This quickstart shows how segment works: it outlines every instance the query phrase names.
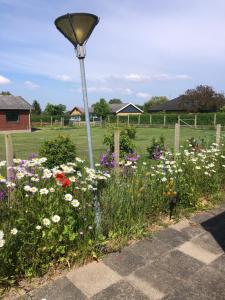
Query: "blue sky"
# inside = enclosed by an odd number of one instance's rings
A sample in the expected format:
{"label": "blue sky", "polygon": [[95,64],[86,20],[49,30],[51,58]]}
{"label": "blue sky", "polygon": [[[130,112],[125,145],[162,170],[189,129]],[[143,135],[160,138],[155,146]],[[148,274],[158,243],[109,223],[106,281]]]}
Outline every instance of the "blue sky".
{"label": "blue sky", "polygon": [[130,101],[140,105],[152,96],[163,95],[173,98],[184,92],[187,88],[192,88],[199,84],[209,84],[219,91],[225,91],[225,0],[219,0],[112,0],[79,0],[75,1],[47,0],[0,0],[0,90],[9,90],[15,95],[20,95],[31,102],[35,99],[39,100],[43,108],[47,102],[66,104],[69,110],[76,105],[82,105],[82,100],[79,65],[79,61],[75,57],[73,47],[55,28],[54,21],[57,17],[68,12],[87,12],[96,14],[100,17],[100,21],[91,36],[87,44],[87,56],[85,60],[88,83],[88,92],[90,105],[102,97],[108,99],[119,98],[126,102]]}

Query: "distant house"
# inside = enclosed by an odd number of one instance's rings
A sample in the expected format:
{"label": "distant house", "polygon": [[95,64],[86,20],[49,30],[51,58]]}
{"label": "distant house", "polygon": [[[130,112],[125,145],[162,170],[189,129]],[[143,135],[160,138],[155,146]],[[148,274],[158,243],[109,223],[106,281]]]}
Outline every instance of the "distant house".
{"label": "distant house", "polygon": [[[109,104],[110,109],[110,113],[116,115],[120,116],[133,115],[139,115],[143,113],[143,111],[135,105],[131,103],[123,103],[119,104]],[[80,107],[75,106],[70,113],[71,116],[81,116],[83,113],[84,115],[84,109]],[[92,115],[94,114],[94,110],[93,107],[90,107],[89,110],[89,114]]]}
{"label": "distant house", "polygon": [[12,95],[0,95],[0,132],[4,132],[8,131],[15,132],[20,132],[31,131],[30,113],[32,108],[32,107],[26,100],[21,97],[20,96],[16,97]]}
{"label": "distant house", "polygon": [[149,111],[150,113],[163,111],[170,112],[179,112],[184,111],[180,104],[182,99],[181,97],[176,97],[178,98],[175,98],[166,102],[166,103],[159,105],[156,106],[149,109]]}

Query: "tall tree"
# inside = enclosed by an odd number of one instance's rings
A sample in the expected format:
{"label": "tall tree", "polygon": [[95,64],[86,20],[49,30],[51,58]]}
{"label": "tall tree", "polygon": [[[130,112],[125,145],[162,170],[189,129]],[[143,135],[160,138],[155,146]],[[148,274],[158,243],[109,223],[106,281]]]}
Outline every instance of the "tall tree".
{"label": "tall tree", "polygon": [[114,98],[110,100],[109,99],[109,104],[119,104],[123,103],[120,99]]}
{"label": "tall tree", "polygon": [[45,114],[54,116],[57,115],[64,115],[66,111],[66,106],[62,104],[55,105],[50,103],[47,103],[47,104],[44,111]]}
{"label": "tall tree", "polygon": [[36,100],[34,100],[32,105],[33,109],[33,113],[39,115],[40,115],[42,111],[41,112],[41,107],[38,101]]}
{"label": "tall tree", "polygon": [[13,95],[8,91],[2,91],[0,94],[1,95],[6,95],[4,96],[9,95]]}
{"label": "tall tree", "polygon": [[94,104],[94,113],[98,114],[97,115],[97,116],[101,116],[104,120],[109,113],[110,113],[110,109],[109,105],[105,99],[103,98],[101,98],[98,102]]}
{"label": "tall tree", "polygon": [[192,112],[215,111],[218,111],[221,107],[225,105],[225,98],[223,94],[222,93],[218,93],[211,87],[207,85],[200,85],[193,89],[188,89],[185,93],[184,95],[181,95],[180,106],[181,109],[186,110]]}
{"label": "tall tree", "polygon": [[165,96],[154,96],[146,102],[144,103],[143,108],[145,112],[149,112],[149,109],[156,106],[166,103],[166,102],[170,100]]}

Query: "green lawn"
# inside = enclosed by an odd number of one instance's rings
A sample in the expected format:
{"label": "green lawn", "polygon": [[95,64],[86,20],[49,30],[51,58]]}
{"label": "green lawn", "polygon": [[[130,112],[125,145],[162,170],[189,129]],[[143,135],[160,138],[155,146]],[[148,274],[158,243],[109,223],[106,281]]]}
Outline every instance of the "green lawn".
{"label": "green lawn", "polygon": [[[27,158],[32,153],[38,153],[39,148],[43,141],[53,138],[60,134],[69,136],[75,142],[77,149],[77,155],[83,158],[87,158],[87,143],[86,128],[66,128],[64,129],[43,129],[37,130],[31,133],[24,133],[12,134],[15,156],[19,158]],[[135,141],[138,153],[146,156],[146,147],[150,145],[153,137],[158,137],[163,134],[169,147],[172,147],[174,143],[174,129],[160,128],[138,128]],[[215,142],[215,130],[197,130],[189,128],[181,128],[181,144],[191,137],[199,138],[200,137],[205,139],[208,143]],[[96,162],[102,153],[106,150],[106,146],[102,144],[104,136],[108,131],[110,129],[96,127],[92,129],[94,154]],[[0,160],[5,159],[4,135],[0,135]]]}

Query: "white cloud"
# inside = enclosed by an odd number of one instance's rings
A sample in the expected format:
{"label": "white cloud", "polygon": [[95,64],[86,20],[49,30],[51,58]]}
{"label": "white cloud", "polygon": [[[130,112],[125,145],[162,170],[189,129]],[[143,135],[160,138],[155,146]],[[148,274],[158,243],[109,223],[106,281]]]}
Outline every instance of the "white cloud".
{"label": "white cloud", "polygon": [[56,79],[64,82],[73,82],[74,80],[71,76],[63,74],[62,75],[58,75],[54,78]]}
{"label": "white cloud", "polygon": [[0,85],[10,84],[8,83],[12,82],[7,78],[1,75],[0,76]]}
{"label": "white cloud", "polygon": [[29,81],[25,81],[24,84],[30,89],[35,89],[39,88],[39,85],[33,82]]}
{"label": "white cloud", "polygon": [[125,75],[124,78],[129,81],[136,82],[145,82],[151,80],[151,77],[150,76],[146,76],[141,74],[127,74],[129,75]]}
{"label": "white cloud", "polygon": [[142,98],[149,98],[152,96],[150,94],[143,92],[140,92],[136,93],[136,96]]}

